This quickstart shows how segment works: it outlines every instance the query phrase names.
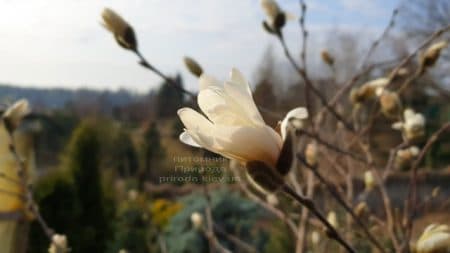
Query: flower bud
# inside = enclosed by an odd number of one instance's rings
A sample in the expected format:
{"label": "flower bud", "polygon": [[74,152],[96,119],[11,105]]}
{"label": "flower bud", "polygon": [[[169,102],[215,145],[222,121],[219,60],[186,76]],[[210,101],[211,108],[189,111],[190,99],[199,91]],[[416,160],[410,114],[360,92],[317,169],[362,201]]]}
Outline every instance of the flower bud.
{"label": "flower bud", "polygon": [[384,77],[382,78],[375,79],[365,83],[361,86],[358,88],[352,90],[350,94],[350,99],[351,101],[354,105],[362,103],[370,99],[375,97],[377,92],[380,88],[383,88],[389,84],[389,79]]}
{"label": "flower bud", "polygon": [[320,233],[318,231],[314,230],[311,234],[311,243],[315,246],[319,245],[320,241]]}
{"label": "flower bud", "polygon": [[366,202],[361,202],[355,207],[354,212],[358,217],[360,217],[364,215],[368,212],[368,207]]}
{"label": "flower bud", "polygon": [[440,193],[441,189],[440,191],[440,187],[436,187],[434,188],[433,188],[431,196],[434,198],[438,197]]}
{"label": "flower bud", "polygon": [[328,65],[331,66],[334,64],[334,60],[335,61],[333,56],[326,50],[322,50],[321,55],[322,60]]}
{"label": "flower bud", "polygon": [[366,171],[364,174],[364,179],[365,187],[366,191],[369,191],[373,189],[375,185],[375,181],[373,175],[371,171]]}
{"label": "flower bud", "polygon": [[330,211],[327,216],[327,221],[335,228],[337,228],[339,226],[336,213],[334,211]]}
{"label": "flower bud", "polygon": [[185,56],[183,59],[185,65],[190,72],[194,75],[198,77],[199,77],[202,75],[203,71],[200,65],[192,58]]}
{"label": "flower bud", "polygon": [[109,8],[105,8],[102,13],[103,22],[102,25],[113,34],[118,44],[122,47],[133,51],[137,51],[137,42],[135,34],[133,28],[118,14]]}
{"label": "flower bud", "polygon": [[203,217],[200,213],[196,212],[192,213],[190,218],[193,226],[196,229],[201,229],[203,225]]}
{"label": "flower bud", "polygon": [[394,118],[400,115],[401,111],[401,102],[399,97],[397,93],[382,89],[379,89],[377,92],[379,96],[381,108],[382,113],[387,117]]}
{"label": "flower bud", "polygon": [[65,253],[69,252],[67,240],[67,237],[64,235],[54,234],[52,237],[52,241],[48,251],[50,252],[48,253]]}
{"label": "flower bud", "polygon": [[449,42],[445,41],[440,41],[430,46],[422,55],[420,61],[420,69],[422,74],[427,68],[434,66],[440,55],[441,50],[447,47]]}
{"label": "flower bud", "polygon": [[317,164],[317,155],[318,151],[317,144],[316,142],[311,142],[313,143],[310,143],[306,146],[305,153],[306,162],[311,166],[316,166]]}
{"label": "flower bud", "polygon": [[28,100],[22,99],[14,103],[13,105],[9,106],[3,114],[3,120],[6,128],[11,134],[19,126],[22,120],[30,111]]}
{"label": "flower bud", "polygon": [[119,250],[119,252],[117,253],[129,253],[126,249],[123,249]]}
{"label": "flower bud", "polygon": [[395,162],[395,167],[398,169],[402,169],[406,168],[411,165],[414,159],[418,156],[419,152],[420,151],[418,147],[414,146],[404,149],[400,150],[398,150],[396,155]]}
{"label": "flower bud", "polygon": [[273,206],[277,206],[279,203],[279,201],[276,195],[272,193],[267,195],[266,196],[266,200],[269,205]]}
{"label": "flower bud", "polygon": [[128,192],[128,200],[131,201],[136,201],[138,197],[139,193],[134,189],[130,190]]}

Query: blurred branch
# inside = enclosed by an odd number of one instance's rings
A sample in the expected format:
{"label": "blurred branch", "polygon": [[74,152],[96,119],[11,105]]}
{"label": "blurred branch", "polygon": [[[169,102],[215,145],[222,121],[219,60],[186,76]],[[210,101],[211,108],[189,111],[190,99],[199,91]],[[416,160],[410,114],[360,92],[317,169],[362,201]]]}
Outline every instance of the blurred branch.
{"label": "blurred branch", "polygon": [[349,213],[352,218],[358,225],[363,231],[365,235],[374,246],[381,252],[386,252],[379,242],[375,238],[371,233],[367,227],[358,217],[353,210],[339,194],[335,189],[320,173],[317,169],[317,167],[312,166],[308,164],[304,157],[298,154],[297,159],[301,161],[303,165],[312,171],[314,175],[326,188],[334,199]]}
{"label": "blurred branch", "polygon": [[366,65],[368,62],[368,61],[373,53],[379,45],[383,39],[385,39],[391,29],[394,27],[395,23],[395,19],[399,11],[399,9],[397,8],[395,8],[392,13],[388,26],[386,26],[379,38],[374,41],[371,45],[367,53],[363,59],[361,65],[360,69],[363,69]]}
{"label": "blurred branch", "polygon": [[[329,112],[349,130],[349,131],[354,132],[352,125],[347,122],[343,117],[343,116],[338,113],[333,106],[330,106],[324,96],[312,83],[304,69],[299,66],[295,61],[290,52],[282,36],[278,36],[278,38],[283,48],[285,56],[287,57],[291,64],[294,68],[297,71],[304,81],[306,86],[315,94],[322,104],[322,105],[326,107]],[[309,107],[307,106],[308,110],[310,110],[311,105],[311,103]]]}
{"label": "blurred branch", "polygon": [[151,71],[162,78],[164,80],[168,83],[169,83],[175,88],[189,96],[193,99],[195,100],[196,96],[197,95],[179,86],[174,80],[170,78],[148,62],[142,54],[138,50],[134,50],[136,51],[133,51],[138,57],[140,59],[139,64],[145,68]]}
{"label": "blurred branch", "polygon": [[405,213],[409,213],[406,225],[406,237],[405,241],[409,241],[412,232],[413,220],[415,218],[417,211],[416,204],[417,206],[417,171],[420,164],[425,157],[425,156],[435,142],[445,133],[450,130],[450,122],[445,124],[429,138],[427,142],[419,154],[417,158],[413,164],[411,168],[411,177],[410,186],[408,192],[408,203],[406,207],[408,211]]}
{"label": "blurred branch", "polygon": [[357,253],[342,237],[337,231],[328,221],[318,210],[313,201],[309,198],[298,194],[287,185],[283,185],[281,189],[283,192],[295,200],[300,204],[308,209],[312,214],[316,216],[319,220],[325,227],[327,236],[331,239],[335,240],[338,243],[350,253]]}

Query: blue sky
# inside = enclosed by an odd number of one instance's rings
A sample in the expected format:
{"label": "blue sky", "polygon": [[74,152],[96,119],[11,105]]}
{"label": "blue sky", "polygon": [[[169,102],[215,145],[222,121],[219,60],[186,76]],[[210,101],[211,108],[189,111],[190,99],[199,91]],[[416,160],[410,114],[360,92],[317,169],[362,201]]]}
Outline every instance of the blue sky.
{"label": "blue sky", "polygon": [[[264,17],[258,0],[199,0],[195,1],[177,0],[44,0],[0,0],[0,83],[9,83],[24,86],[57,87],[67,87],[71,88],[86,87],[102,89],[126,88],[133,91],[145,91],[159,84],[159,79],[155,76],[137,65],[135,57],[130,53],[119,48],[100,24],[100,13],[104,7],[110,7],[118,12],[133,25],[136,30],[141,50],[154,65],[169,74],[181,71],[189,89],[196,89],[197,82],[184,71],[181,59],[185,54],[194,57],[203,65],[206,71],[220,78],[225,78],[232,66],[239,68],[252,80],[254,71],[264,51],[269,45],[273,45],[278,60],[282,62],[281,52],[275,40],[261,29],[261,22]],[[307,25],[312,34],[311,38],[314,43],[310,43],[311,57],[317,55],[321,48],[321,42],[330,30],[338,29],[363,33],[368,40],[382,30],[388,21],[393,8],[397,6],[400,0],[306,0],[308,7]],[[286,28],[286,35],[289,44],[295,52],[299,45],[299,30],[296,22],[291,22]],[[295,14],[299,11],[298,0],[284,0],[278,2],[283,9]]]}

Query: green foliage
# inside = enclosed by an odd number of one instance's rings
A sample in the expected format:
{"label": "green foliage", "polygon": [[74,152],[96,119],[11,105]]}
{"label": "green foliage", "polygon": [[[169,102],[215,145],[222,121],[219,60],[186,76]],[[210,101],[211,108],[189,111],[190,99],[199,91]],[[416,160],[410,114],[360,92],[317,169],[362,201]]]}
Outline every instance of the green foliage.
{"label": "green foliage", "polygon": [[272,227],[271,231],[270,232],[270,238],[263,252],[267,253],[278,252],[295,252],[295,244],[296,238],[293,238],[291,232],[285,224],[279,221],[277,221]]}
{"label": "green foliage", "polygon": [[[261,208],[254,203],[241,197],[238,194],[223,190],[211,192],[211,206],[214,223],[229,234],[233,235],[261,250],[264,246],[265,233],[258,227],[257,222],[264,214]],[[206,202],[205,197],[201,194],[192,194],[180,200],[183,205],[183,209],[170,220],[165,232],[165,239],[168,243],[168,252],[173,253],[198,253],[209,252],[207,240],[203,237],[202,233],[194,229],[190,221],[190,217],[193,212],[203,213],[206,206]],[[233,252],[236,252],[236,246],[222,235],[217,233],[218,238],[222,244]]]}
{"label": "green foliage", "polygon": [[148,211],[145,204],[146,204],[145,200],[141,199],[134,201],[128,200],[120,211],[119,211],[114,228],[115,233],[114,238],[110,243],[108,252],[119,252],[120,249],[125,249],[129,252],[138,253],[144,253],[148,252],[148,248],[147,243],[149,235],[148,234],[148,228],[150,227]]}
{"label": "green foliage", "polygon": [[135,176],[139,168],[138,163],[138,159],[136,151],[130,137],[130,133],[121,127],[118,131],[117,136],[115,136],[111,147],[110,146],[111,152],[109,155],[112,162],[112,166],[117,170],[120,176],[125,177]]}
{"label": "green foliage", "polygon": [[144,140],[141,148],[142,156],[142,161],[143,167],[142,176],[147,179],[151,179],[155,175],[155,171],[159,166],[162,160],[164,160],[165,154],[164,149],[161,144],[161,137],[157,127],[155,123],[152,123],[149,127],[144,134]]}
{"label": "green foliage", "polygon": [[[81,216],[81,209],[78,201],[75,187],[71,179],[71,175],[65,171],[55,171],[45,177],[35,185],[35,198],[39,205],[40,210],[43,217],[53,229],[59,233],[67,234],[71,237],[69,239],[71,243],[80,241],[80,235],[73,232],[79,230],[78,220]],[[31,253],[41,253],[48,252],[49,240],[42,231],[42,229],[38,223],[34,222],[31,226],[29,239],[31,244],[29,251]]]}
{"label": "green foliage", "polygon": [[100,172],[100,142],[97,131],[92,123],[84,122],[75,130],[69,144],[64,167],[71,171],[76,189],[76,191],[82,212],[82,215],[78,221],[79,226],[78,231],[80,238],[80,242],[74,242],[73,247],[75,252],[104,252],[110,229],[108,222],[108,218],[105,214],[105,201],[102,190]]}
{"label": "green foliage", "polygon": [[[102,188],[102,180],[100,168],[100,152],[101,144],[98,132],[93,124],[88,122],[83,122],[73,133],[63,159],[62,168],[41,179],[35,189],[36,198],[40,207],[42,214],[49,224],[59,233],[66,234],[73,252],[105,252],[106,244],[110,237],[111,227],[109,223],[113,210],[112,201],[106,198]],[[37,226],[33,224],[30,240],[33,247],[32,252],[46,252],[49,244],[47,239],[42,237],[42,233]]]}

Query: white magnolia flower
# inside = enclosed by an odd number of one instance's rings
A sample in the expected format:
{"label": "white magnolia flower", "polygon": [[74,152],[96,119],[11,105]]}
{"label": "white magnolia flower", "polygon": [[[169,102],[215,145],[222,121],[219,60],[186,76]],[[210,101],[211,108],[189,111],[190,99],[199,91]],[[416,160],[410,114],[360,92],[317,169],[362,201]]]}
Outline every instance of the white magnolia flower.
{"label": "white magnolia flower", "polygon": [[199,229],[202,227],[203,223],[203,217],[200,213],[196,212],[192,213],[190,218],[192,223],[194,227],[194,228]]}
{"label": "white magnolia flower", "polygon": [[19,125],[24,117],[29,113],[30,113],[30,109],[28,101],[24,99],[23,99],[16,101],[13,105],[9,106],[3,114],[3,118],[5,125],[9,132],[10,131],[14,131]]}
{"label": "white magnolia flower", "polygon": [[416,243],[415,247],[416,253],[424,253],[445,252],[450,252],[450,228],[446,225],[442,225],[432,224],[427,226],[422,234]]}
{"label": "white magnolia flower", "polygon": [[180,136],[180,140],[186,144],[197,147],[201,147],[230,159],[234,159],[244,163],[251,161],[260,161],[274,167],[280,154],[283,141],[286,136],[286,129],[289,121],[298,126],[297,120],[305,119],[307,115],[305,108],[298,108],[289,112],[281,124],[281,135],[266,125],[252,98],[252,94],[247,81],[238,70],[233,69],[229,80],[222,84],[214,78],[204,74],[199,78],[200,90],[197,100],[199,107],[206,117],[190,108],[182,108],[177,112],[185,127],[184,131]]}
{"label": "white magnolia flower", "polygon": [[422,114],[414,112],[413,110],[408,108],[409,109],[405,109],[404,114],[404,121],[402,122],[397,122],[392,125],[393,128],[398,130],[402,130],[406,139],[411,140],[421,137],[425,134],[425,125],[426,121],[424,116]]}
{"label": "white magnolia flower", "polygon": [[103,21],[102,25],[113,34],[118,44],[124,48],[134,50],[137,48],[137,41],[133,29],[121,16],[111,9],[105,8],[102,13],[102,17]]}
{"label": "white magnolia flower", "polygon": [[50,252],[48,253],[64,253],[68,252],[68,247],[67,238],[65,235],[55,234],[54,234],[52,238],[52,242],[48,251]]}

